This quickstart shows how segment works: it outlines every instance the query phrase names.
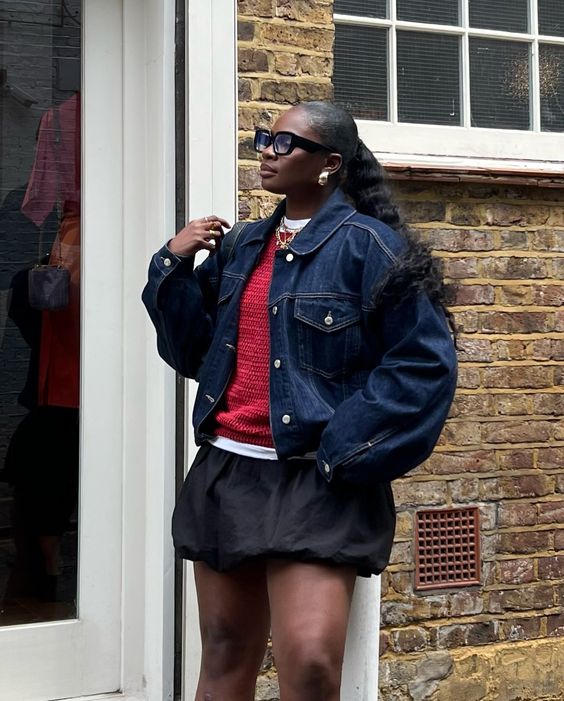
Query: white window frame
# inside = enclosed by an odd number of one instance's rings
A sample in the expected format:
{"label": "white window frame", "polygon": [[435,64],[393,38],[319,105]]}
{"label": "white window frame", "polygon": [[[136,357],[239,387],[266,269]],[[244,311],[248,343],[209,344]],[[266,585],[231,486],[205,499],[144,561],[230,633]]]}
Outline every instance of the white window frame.
{"label": "white window frame", "polygon": [[[459,26],[399,21],[396,17],[396,1],[389,0],[390,17],[385,19],[339,14],[334,15],[335,26],[342,25],[385,28],[389,30],[388,53],[388,93],[389,121],[356,119],[361,137],[385,165],[401,166],[463,168],[539,173],[562,173],[564,169],[562,153],[563,134],[559,132],[541,132],[539,57],[539,44],[549,44],[564,47],[564,37],[545,36],[538,33],[538,0],[530,0],[530,33],[522,33],[469,28],[469,0],[460,0],[461,22]],[[395,34],[394,30],[436,33],[445,36],[459,36],[462,43],[461,82],[461,106],[462,126],[452,126],[400,123],[397,114],[397,67]],[[527,42],[531,47],[531,131],[470,127],[470,86],[468,46],[473,37]]]}

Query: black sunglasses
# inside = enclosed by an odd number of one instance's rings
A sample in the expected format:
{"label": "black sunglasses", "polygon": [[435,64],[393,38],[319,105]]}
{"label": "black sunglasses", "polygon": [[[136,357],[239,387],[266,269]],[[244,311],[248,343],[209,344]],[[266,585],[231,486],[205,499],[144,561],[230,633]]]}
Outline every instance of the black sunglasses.
{"label": "black sunglasses", "polygon": [[277,156],[288,155],[297,147],[312,153],[320,150],[324,150],[338,152],[337,149],[321,144],[299,136],[291,132],[284,131],[280,131],[273,135],[269,129],[255,129],[254,147],[257,152],[262,152],[272,144],[274,152]]}

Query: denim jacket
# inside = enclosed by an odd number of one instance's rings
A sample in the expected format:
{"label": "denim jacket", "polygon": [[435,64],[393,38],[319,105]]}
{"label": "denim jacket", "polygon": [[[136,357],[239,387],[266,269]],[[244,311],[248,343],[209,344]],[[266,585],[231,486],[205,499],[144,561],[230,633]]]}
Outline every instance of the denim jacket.
{"label": "denim jacket", "polygon": [[[281,460],[316,451],[317,466],[324,478],[362,484],[391,481],[421,463],[432,451],[448,413],[456,383],[456,353],[442,310],[423,293],[415,293],[399,304],[378,303],[373,291],[401,255],[405,239],[376,219],[358,213],[337,189],[286,250],[276,251],[268,300],[270,336],[270,421],[274,445]],[[211,420],[229,383],[236,355],[239,308],[242,292],[267,240],[284,213],[283,201],[270,218],[247,224],[223,270],[221,254],[212,255],[194,269],[193,258],[176,257],[165,245],[153,257],[142,299],[157,330],[158,350],[163,359],[182,375],[200,382],[193,413],[196,443],[201,444],[210,434]]]}

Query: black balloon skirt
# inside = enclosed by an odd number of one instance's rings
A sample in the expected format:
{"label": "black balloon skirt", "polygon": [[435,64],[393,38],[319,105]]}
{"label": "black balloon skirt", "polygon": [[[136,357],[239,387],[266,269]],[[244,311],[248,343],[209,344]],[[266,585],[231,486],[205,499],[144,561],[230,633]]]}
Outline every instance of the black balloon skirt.
{"label": "black balloon skirt", "polygon": [[314,459],[271,460],[251,458],[229,452],[206,443],[200,448],[183,485],[173,516],[172,530],[175,547],[179,556],[188,560],[203,561],[217,571],[227,571],[258,559],[279,558],[296,561],[355,566],[362,577],[380,573],[388,563],[395,528],[395,512],[391,487],[388,483],[361,488],[335,480],[328,483],[319,472]]}

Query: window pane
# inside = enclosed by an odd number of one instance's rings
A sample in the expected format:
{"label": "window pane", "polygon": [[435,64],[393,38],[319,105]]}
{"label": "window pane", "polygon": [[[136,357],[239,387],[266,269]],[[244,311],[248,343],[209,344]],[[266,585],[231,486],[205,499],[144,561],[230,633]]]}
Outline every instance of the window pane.
{"label": "window pane", "polygon": [[444,125],[460,125],[460,61],[459,38],[430,33],[397,31],[397,42],[398,114],[400,122],[420,123]]}
{"label": "window pane", "polygon": [[387,11],[387,0],[335,0],[334,5],[334,13],[338,13],[345,14],[363,16],[377,18],[385,18],[388,16]]}
{"label": "window pane", "polygon": [[546,45],[540,45],[540,55],[539,59],[540,67],[541,123],[541,130],[546,131],[555,131],[560,132],[564,131],[564,46]]}
{"label": "window pane", "polygon": [[526,130],[530,128],[530,53],[528,44],[498,40],[470,38],[471,126],[493,128]]}
{"label": "window pane", "polygon": [[540,34],[564,37],[564,4],[563,0],[538,0],[539,30]]}
{"label": "window pane", "polygon": [[469,0],[469,18],[471,27],[513,32],[521,32],[526,33],[529,27],[528,14],[528,0]]}
{"label": "window pane", "polygon": [[76,617],[79,453],[80,302],[80,112],[81,0],[65,0],[65,13],[55,0],[3,0],[0,10],[0,259],[0,626]]}
{"label": "window pane", "polygon": [[336,25],[334,56],[334,73],[333,77],[335,101],[350,111],[355,117],[377,120],[388,120],[387,35],[388,29],[342,25]]}
{"label": "window pane", "polygon": [[397,0],[397,16],[399,20],[404,21],[422,22],[438,24],[459,25],[459,0]]}

